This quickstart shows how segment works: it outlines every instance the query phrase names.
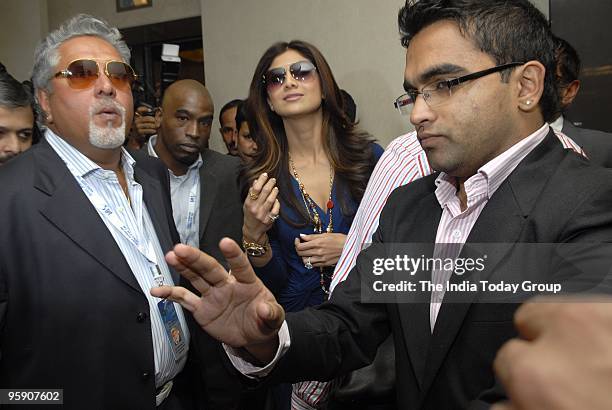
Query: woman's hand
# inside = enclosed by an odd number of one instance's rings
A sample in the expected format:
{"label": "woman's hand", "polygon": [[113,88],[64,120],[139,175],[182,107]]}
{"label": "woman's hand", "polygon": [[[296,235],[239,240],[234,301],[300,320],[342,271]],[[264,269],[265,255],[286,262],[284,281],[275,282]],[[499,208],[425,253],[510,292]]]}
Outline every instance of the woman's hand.
{"label": "woman's hand", "polygon": [[347,237],[345,234],[335,233],[321,233],[323,234],[300,235],[302,241],[298,238],[295,239],[295,246],[297,254],[301,257],[305,266],[309,262],[314,267],[323,267],[335,265],[338,261]]}
{"label": "woman's hand", "polygon": [[268,179],[268,175],[264,172],[254,181],[250,189],[243,205],[244,216],[243,231],[243,236],[248,240],[263,244],[263,238],[266,232],[270,229],[274,222],[278,217],[280,210],[280,203],[277,198],[278,192],[278,188],[275,186],[276,180],[273,178]]}

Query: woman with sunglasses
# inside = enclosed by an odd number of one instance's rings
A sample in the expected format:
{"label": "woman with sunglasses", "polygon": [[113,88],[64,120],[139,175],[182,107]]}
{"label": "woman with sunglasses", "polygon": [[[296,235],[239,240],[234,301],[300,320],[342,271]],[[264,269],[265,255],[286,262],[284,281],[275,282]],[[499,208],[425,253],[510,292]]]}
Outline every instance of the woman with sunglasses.
{"label": "woman with sunglasses", "polygon": [[345,113],[341,92],[325,59],[317,48],[303,41],[275,44],[266,51],[257,65],[251,85],[246,106],[251,134],[257,137],[258,152],[241,174],[244,202],[243,244],[258,275],[273,292],[286,311],[297,311],[321,303],[326,299],[333,270],[342,250],[347,234],[371,173],[383,150],[369,134],[359,131]]}

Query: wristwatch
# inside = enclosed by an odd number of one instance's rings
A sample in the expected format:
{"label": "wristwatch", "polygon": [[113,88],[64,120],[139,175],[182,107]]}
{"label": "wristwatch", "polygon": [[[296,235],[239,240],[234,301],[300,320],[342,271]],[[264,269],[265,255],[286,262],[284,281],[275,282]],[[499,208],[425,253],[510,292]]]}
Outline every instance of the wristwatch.
{"label": "wristwatch", "polygon": [[243,238],[242,244],[245,251],[249,256],[258,257],[263,256],[266,252],[269,246],[268,240],[266,238],[266,242],[262,245],[255,242],[250,242]]}

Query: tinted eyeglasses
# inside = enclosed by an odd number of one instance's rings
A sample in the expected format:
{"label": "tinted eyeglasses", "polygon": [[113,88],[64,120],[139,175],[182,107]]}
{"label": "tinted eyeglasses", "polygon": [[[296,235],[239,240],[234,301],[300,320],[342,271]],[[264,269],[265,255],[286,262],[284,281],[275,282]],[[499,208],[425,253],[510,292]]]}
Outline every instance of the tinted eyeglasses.
{"label": "tinted eyeglasses", "polygon": [[[292,77],[297,81],[305,82],[313,79],[316,71],[314,64],[309,61],[300,61],[289,65],[289,71]],[[263,82],[266,86],[267,90],[270,91],[282,85],[285,81],[287,73],[285,67],[280,67],[269,70],[263,77]]]}
{"label": "tinted eyeglasses", "polygon": [[[67,79],[70,87],[76,89],[84,89],[93,86],[100,74],[100,68],[97,61],[90,59],[79,59],[70,63],[67,68],[55,74],[54,77],[63,77]],[[133,82],[136,80],[137,76],[131,66],[121,61],[107,61],[104,65],[104,72],[116,88],[130,88]]]}
{"label": "tinted eyeglasses", "polygon": [[418,95],[422,95],[426,103],[431,107],[443,102],[452,95],[452,88],[467,81],[473,80],[498,72],[525,64],[521,62],[512,62],[462,76],[454,79],[444,80],[439,80],[427,85],[420,90],[412,89],[406,90],[406,93],[397,98],[394,103],[394,107],[402,114],[408,114],[411,108],[415,103]]}

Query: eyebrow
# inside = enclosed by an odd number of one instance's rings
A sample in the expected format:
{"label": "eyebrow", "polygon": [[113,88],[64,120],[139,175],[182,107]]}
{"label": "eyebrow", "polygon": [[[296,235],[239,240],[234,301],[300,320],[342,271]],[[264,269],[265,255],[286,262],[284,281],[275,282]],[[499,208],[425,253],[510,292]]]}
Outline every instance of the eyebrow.
{"label": "eyebrow", "polygon": [[214,115],[210,114],[208,114],[198,117],[199,122],[200,121],[205,120],[211,120],[211,122],[214,118]]}
{"label": "eyebrow", "polygon": [[[432,79],[436,77],[445,75],[463,73],[467,71],[464,67],[458,66],[454,64],[446,63],[431,67],[424,72],[419,75],[418,79],[418,83],[422,84],[426,84]],[[405,92],[412,89],[417,89],[405,79],[403,85]]]}

